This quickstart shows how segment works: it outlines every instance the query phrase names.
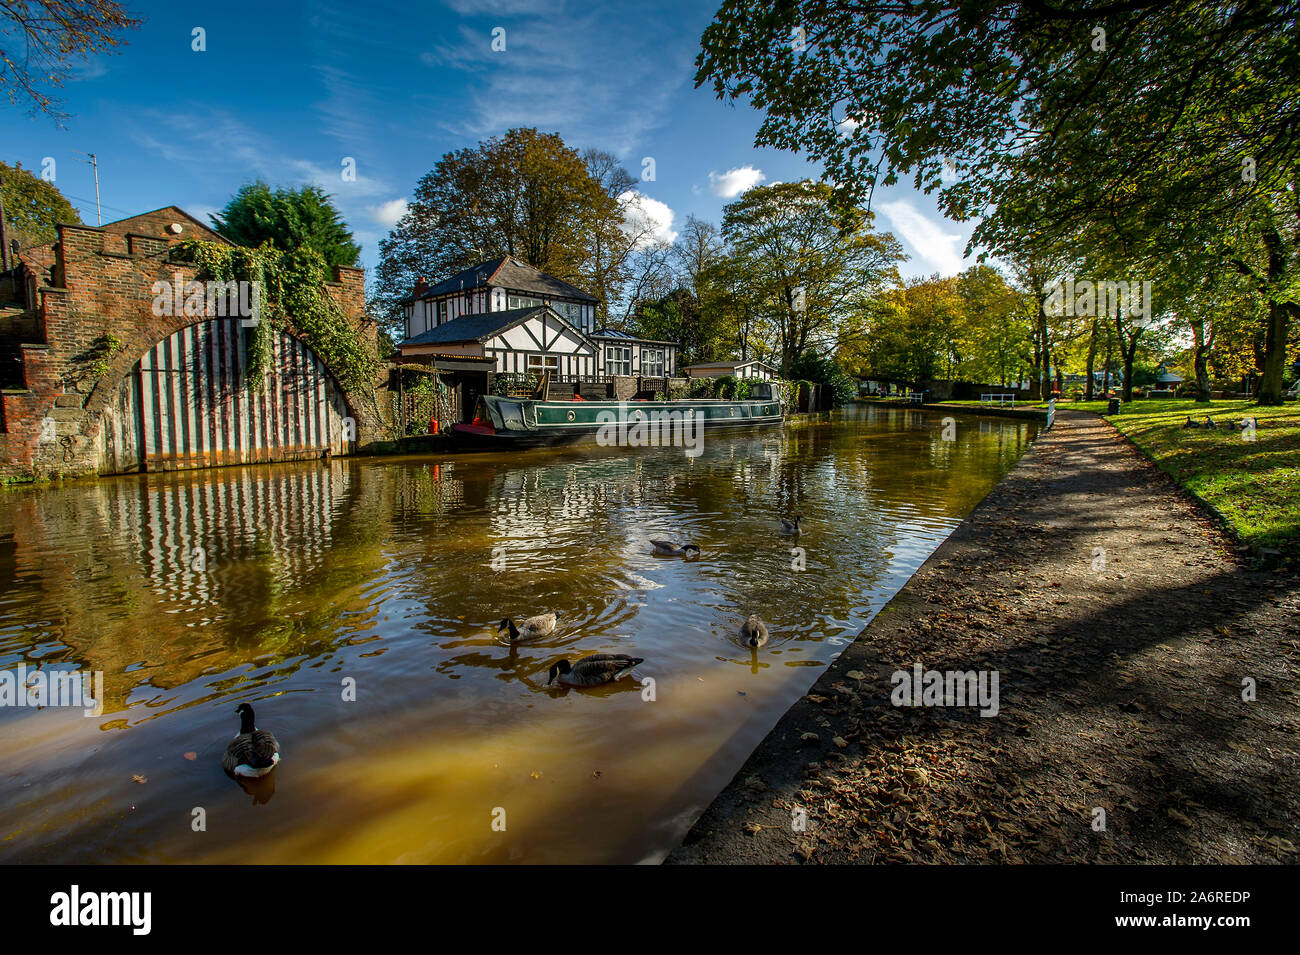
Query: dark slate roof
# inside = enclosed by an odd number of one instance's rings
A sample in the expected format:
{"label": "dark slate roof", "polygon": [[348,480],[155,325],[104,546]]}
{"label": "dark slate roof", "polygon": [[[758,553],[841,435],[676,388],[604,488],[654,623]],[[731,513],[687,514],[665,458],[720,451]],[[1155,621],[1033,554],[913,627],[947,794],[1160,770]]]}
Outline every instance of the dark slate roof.
{"label": "dark slate roof", "polygon": [[547,296],[574,299],[585,302],[598,303],[597,298],[552,276],[545,274],[528,264],[513,257],[507,256],[480,263],[428,288],[420,298],[426,298],[490,285]]}
{"label": "dark slate roof", "polygon": [[658,340],[641,337],[625,331],[614,329],[602,329],[588,334],[589,338],[609,340],[623,340],[634,342],[662,345],[670,345],[676,347],[678,343],[665,340]]}
{"label": "dark slate roof", "polygon": [[711,361],[694,364],[686,367],[690,369],[705,367],[728,367],[735,368],[743,365],[758,364],[763,366],[773,371],[777,370],[775,366],[758,359]]}
{"label": "dark slate roof", "polygon": [[481,342],[537,313],[548,312],[556,319],[563,320],[547,306],[535,306],[528,308],[490,312],[460,317],[430,329],[402,342],[399,346],[477,341]]}

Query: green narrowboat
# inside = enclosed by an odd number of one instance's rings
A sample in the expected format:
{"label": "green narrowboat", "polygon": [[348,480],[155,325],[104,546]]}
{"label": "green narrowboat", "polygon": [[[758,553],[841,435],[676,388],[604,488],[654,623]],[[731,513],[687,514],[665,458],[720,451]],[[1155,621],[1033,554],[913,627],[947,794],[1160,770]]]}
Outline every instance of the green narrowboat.
{"label": "green narrowboat", "polygon": [[451,432],[457,444],[468,449],[534,447],[561,444],[592,437],[600,444],[623,446],[684,446],[690,452],[698,447],[699,435],[704,431],[753,429],[780,424],[783,419],[782,407],[770,383],[757,383],[750,398],[744,400],[690,399],[671,401],[633,400],[545,400],[487,395],[480,398],[472,422],[452,425]]}

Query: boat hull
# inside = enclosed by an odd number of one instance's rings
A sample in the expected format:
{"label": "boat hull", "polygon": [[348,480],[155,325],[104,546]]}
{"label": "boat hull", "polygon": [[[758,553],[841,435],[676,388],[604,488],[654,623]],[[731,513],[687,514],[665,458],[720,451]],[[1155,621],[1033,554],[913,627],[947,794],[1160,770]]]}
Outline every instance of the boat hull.
{"label": "boat hull", "polygon": [[769,398],[738,401],[708,400],[667,401],[546,401],[488,396],[483,399],[474,423],[453,425],[451,432],[456,445],[468,449],[547,447],[592,440],[603,445],[630,447],[692,445],[703,432],[756,429],[778,425],[784,420],[779,400]]}

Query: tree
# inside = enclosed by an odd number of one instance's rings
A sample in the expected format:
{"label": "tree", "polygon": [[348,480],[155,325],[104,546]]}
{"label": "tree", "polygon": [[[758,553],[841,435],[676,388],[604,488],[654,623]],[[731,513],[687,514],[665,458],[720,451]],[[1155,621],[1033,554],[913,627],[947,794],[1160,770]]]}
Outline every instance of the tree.
{"label": "tree", "polygon": [[806,181],[755,187],[725,208],[722,232],[743,264],[746,281],[755,289],[760,321],[767,323],[784,374],[796,358],[812,345],[834,350],[856,315],[861,316],[870,297],[887,282],[897,278],[896,263],[906,257],[892,235],[871,232],[869,213],[858,207],[837,206],[830,186]]}
{"label": "tree", "polygon": [[998,270],[981,263],[971,267],[957,277],[957,293],[963,305],[967,360],[960,372],[960,378],[968,381],[1009,386],[1013,381],[1019,382],[1032,335],[1024,316],[1022,297],[1011,288]]}
{"label": "tree", "polygon": [[716,225],[689,215],[686,223],[667,252],[665,266],[670,269],[674,288],[663,297],[644,303],[636,309],[634,328],[647,337],[678,342],[681,347],[678,363],[685,365],[727,357],[733,344],[743,352],[745,345],[731,321],[736,303],[727,284],[729,277],[723,268],[728,252]]}
{"label": "tree", "polygon": [[512,255],[541,270],[580,287],[605,286],[607,296],[617,279],[617,254],[597,251],[593,243],[615,241],[615,231],[624,224],[624,210],[615,191],[627,183],[601,158],[589,154],[586,161],[557,135],[530,128],[518,128],[470,147],[447,153],[420,179],[407,212],[380,245],[376,303],[391,321],[400,314],[400,306],[420,276],[446,276],[499,256]]}
{"label": "tree", "polygon": [[118,34],[138,27],[142,21],[129,16],[121,5],[113,0],[6,0],[0,3],[0,87],[12,105],[26,105],[30,115],[45,114],[58,122],[67,117],[54,93],[72,73],[75,66],[97,54],[108,53],[122,41]]}
{"label": "tree", "polygon": [[56,238],[56,225],[60,223],[81,223],[80,216],[71,204],[55,186],[24,169],[20,163],[12,167],[0,160],[0,187],[2,194],[7,236],[18,241],[20,249],[50,242]]}
{"label": "tree", "polygon": [[[612,153],[589,148],[581,154],[587,173],[608,199],[616,203],[623,213],[622,218],[610,214],[611,206],[605,203],[593,203],[585,207],[586,219],[583,229],[588,238],[587,253],[579,271],[586,279],[583,288],[601,300],[597,309],[599,325],[609,325],[613,305],[623,298],[624,287],[639,264],[641,275],[645,272],[646,256],[637,256],[638,251],[653,241],[653,227],[648,216],[640,215],[640,196],[636,191],[636,181]],[[624,321],[634,306],[629,301],[623,311]]]}
{"label": "tree", "polygon": [[219,214],[210,216],[214,230],[239,245],[257,247],[267,242],[285,253],[307,247],[319,253],[328,266],[355,266],[361,251],[327,193],[312,184],[298,189],[273,188],[259,181],[241,187]]}
{"label": "tree", "polygon": [[[711,82],[719,97],[748,97],[767,113],[756,143],[805,151],[846,194],[870,197],[875,186],[910,174],[919,187],[939,191],[940,208],[955,218],[983,217],[971,241],[992,248],[1037,229],[1062,243],[1103,222],[1114,232],[1184,243],[1207,224],[1229,233],[1244,216],[1252,221],[1240,235],[1248,256],[1225,250],[1219,266],[1245,269],[1269,304],[1265,325],[1261,403],[1278,402],[1291,324],[1296,318],[1296,181],[1300,120],[1300,22],[1293,4],[1239,0],[1090,0],[1072,5],[984,0],[905,4],[876,0],[849,5],[800,0],[769,7],[758,0],[727,0],[703,37],[696,84]],[[958,174],[944,184],[944,165]],[[1029,192],[1046,202],[1024,202]]]}

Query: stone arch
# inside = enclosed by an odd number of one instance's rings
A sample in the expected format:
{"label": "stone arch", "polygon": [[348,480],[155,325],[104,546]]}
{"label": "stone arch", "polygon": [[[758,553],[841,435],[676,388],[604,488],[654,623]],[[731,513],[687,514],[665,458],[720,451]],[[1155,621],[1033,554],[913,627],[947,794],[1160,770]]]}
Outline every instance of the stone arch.
{"label": "stone arch", "polygon": [[95,445],[96,469],[101,473],[165,470],[315,458],[352,452],[357,447],[357,402],[347,394],[325,364],[303,340],[286,330],[274,330],[272,362],[261,387],[248,388],[247,373],[249,328],[238,318],[202,318],[165,327],[146,348],[126,346],[110,361],[109,370],[96,385],[85,405],[90,437]]}

